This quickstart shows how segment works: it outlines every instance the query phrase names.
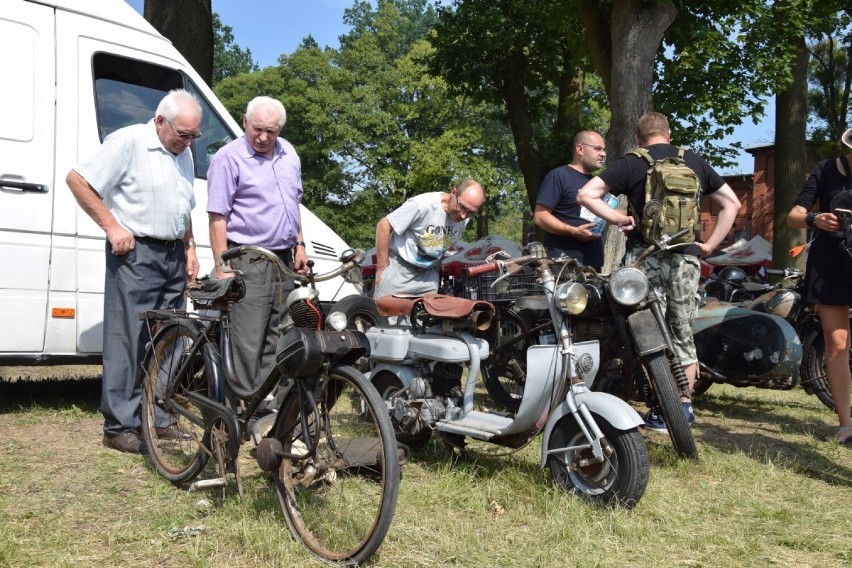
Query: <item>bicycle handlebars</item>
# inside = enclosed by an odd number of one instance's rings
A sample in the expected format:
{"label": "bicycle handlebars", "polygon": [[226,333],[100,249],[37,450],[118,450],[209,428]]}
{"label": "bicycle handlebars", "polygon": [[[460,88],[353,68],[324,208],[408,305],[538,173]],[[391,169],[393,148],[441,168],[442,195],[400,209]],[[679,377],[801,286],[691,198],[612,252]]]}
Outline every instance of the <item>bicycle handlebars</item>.
{"label": "bicycle handlebars", "polygon": [[345,255],[347,259],[338,267],[326,273],[309,275],[297,273],[285,265],[278,255],[271,251],[262,247],[251,245],[241,245],[226,250],[222,254],[220,260],[220,266],[224,267],[225,262],[250,252],[263,256],[274,264],[282,277],[294,280],[302,284],[306,284],[312,281],[319,282],[330,280],[353,269],[363,261],[364,255],[363,251],[357,250],[352,254]]}

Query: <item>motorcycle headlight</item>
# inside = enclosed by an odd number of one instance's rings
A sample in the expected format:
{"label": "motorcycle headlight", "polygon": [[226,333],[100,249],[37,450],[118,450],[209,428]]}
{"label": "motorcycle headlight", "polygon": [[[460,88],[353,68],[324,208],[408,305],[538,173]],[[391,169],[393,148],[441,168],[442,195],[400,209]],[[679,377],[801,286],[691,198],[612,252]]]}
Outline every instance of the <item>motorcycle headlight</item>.
{"label": "motorcycle headlight", "polygon": [[335,311],[328,315],[326,319],[326,328],[324,329],[330,330],[341,331],[346,329],[348,323],[347,316],[343,312]]}
{"label": "motorcycle headlight", "polygon": [[615,272],[610,279],[610,293],[615,301],[624,306],[633,306],[638,304],[646,298],[649,291],[649,282],[646,275],[641,270],[634,268],[622,268]]}
{"label": "motorcycle headlight", "polygon": [[587,304],[588,296],[585,287],[581,284],[575,282],[559,284],[554,293],[557,306],[561,311],[573,315],[577,315],[583,312]]}

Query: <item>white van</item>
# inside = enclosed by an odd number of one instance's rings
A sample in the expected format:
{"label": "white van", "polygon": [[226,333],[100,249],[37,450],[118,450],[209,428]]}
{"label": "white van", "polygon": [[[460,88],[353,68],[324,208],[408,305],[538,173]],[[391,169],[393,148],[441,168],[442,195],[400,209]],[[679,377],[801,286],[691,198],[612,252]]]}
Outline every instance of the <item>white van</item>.
{"label": "white van", "polygon": [[[74,165],[97,149],[106,135],[121,127],[149,120],[167,90],[184,87],[197,95],[203,107],[202,138],[194,142],[196,207],[192,216],[202,274],[212,269],[206,210],[206,174],[211,157],[218,148],[240,135],[242,130],[177,50],[124,0],[3,0],[0,4],[0,105],[4,116],[0,123],[0,267],[0,364],[82,363],[98,361],[101,355],[105,240],[103,232],[79,207],[63,179]],[[341,238],[303,207],[302,220],[308,255],[316,263],[315,270],[320,273],[337,265],[338,255],[347,248]],[[326,300],[358,292],[352,285],[339,281],[326,283],[320,297]]]}

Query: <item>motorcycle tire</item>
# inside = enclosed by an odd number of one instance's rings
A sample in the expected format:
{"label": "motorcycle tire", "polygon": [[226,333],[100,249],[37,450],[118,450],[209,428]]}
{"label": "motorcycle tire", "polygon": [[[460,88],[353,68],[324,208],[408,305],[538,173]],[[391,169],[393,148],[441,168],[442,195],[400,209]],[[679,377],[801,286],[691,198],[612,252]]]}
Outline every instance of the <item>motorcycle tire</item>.
{"label": "motorcycle tire", "polygon": [[616,504],[628,509],[633,508],[645,492],[649,478],[650,462],[647,446],[640,432],[636,428],[620,431],[599,415],[593,415],[595,422],[600,428],[605,437],[603,443],[613,450],[601,464],[590,460],[593,456],[592,451],[585,447],[588,442],[574,417],[569,414],[564,417],[554,426],[548,442],[550,450],[558,450],[548,455],[547,466],[555,483],[564,490],[577,495],[595,504],[611,505]]}
{"label": "motorcycle tire", "polygon": [[343,298],[333,304],[328,313],[338,311],[344,313],[347,317],[347,329],[351,329],[365,332],[370,328],[377,325],[388,325],[388,319],[380,315],[373,299],[362,295],[352,295]]}
{"label": "motorcycle tire", "polygon": [[650,354],[644,358],[653,388],[675,450],[680,456],[697,460],[698,454],[697,446],[690,427],[685,416],[675,380],[672,374],[668,357],[663,351]]}
{"label": "motorcycle tire", "polygon": [[[836,408],[831,391],[825,364],[825,342],[821,329],[815,329],[808,334],[804,341],[804,351],[800,370],[802,386],[808,394],[814,394],[824,406],[836,412]],[[850,349],[849,359],[850,367],[852,369],[852,349]]]}

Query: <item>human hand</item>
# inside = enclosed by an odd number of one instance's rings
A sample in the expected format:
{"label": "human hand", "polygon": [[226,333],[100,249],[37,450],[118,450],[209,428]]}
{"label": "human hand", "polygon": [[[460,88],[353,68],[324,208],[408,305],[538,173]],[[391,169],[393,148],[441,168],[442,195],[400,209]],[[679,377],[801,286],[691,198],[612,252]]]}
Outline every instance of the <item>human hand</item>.
{"label": "human hand", "polygon": [[629,233],[635,229],[637,225],[635,217],[629,215],[623,214],[619,212],[619,220],[616,224],[621,232]]}
{"label": "human hand", "polygon": [[596,223],[592,222],[579,226],[575,227],[574,238],[581,241],[588,242],[600,239],[603,236],[593,233],[592,230],[595,227]]}
{"label": "human hand", "polygon": [[838,231],[841,227],[840,221],[834,213],[828,212],[817,214],[815,218],[815,228],[830,232]]}
{"label": "human hand", "polygon": [[304,274],[307,273],[308,267],[307,265],[308,261],[308,257],[303,247],[298,246],[293,249],[294,252],[293,257],[293,265],[294,271],[300,274]]}
{"label": "human hand", "polygon": [[135,239],[131,233],[121,225],[116,225],[116,227],[107,231],[107,238],[112,247],[111,253],[118,256],[125,255],[135,248]]}
{"label": "human hand", "polygon": [[196,251],[194,246],[186,248],[186,276],[187,282],[192,282],[197,277],[199,270],[199,263],[197,257]]}

